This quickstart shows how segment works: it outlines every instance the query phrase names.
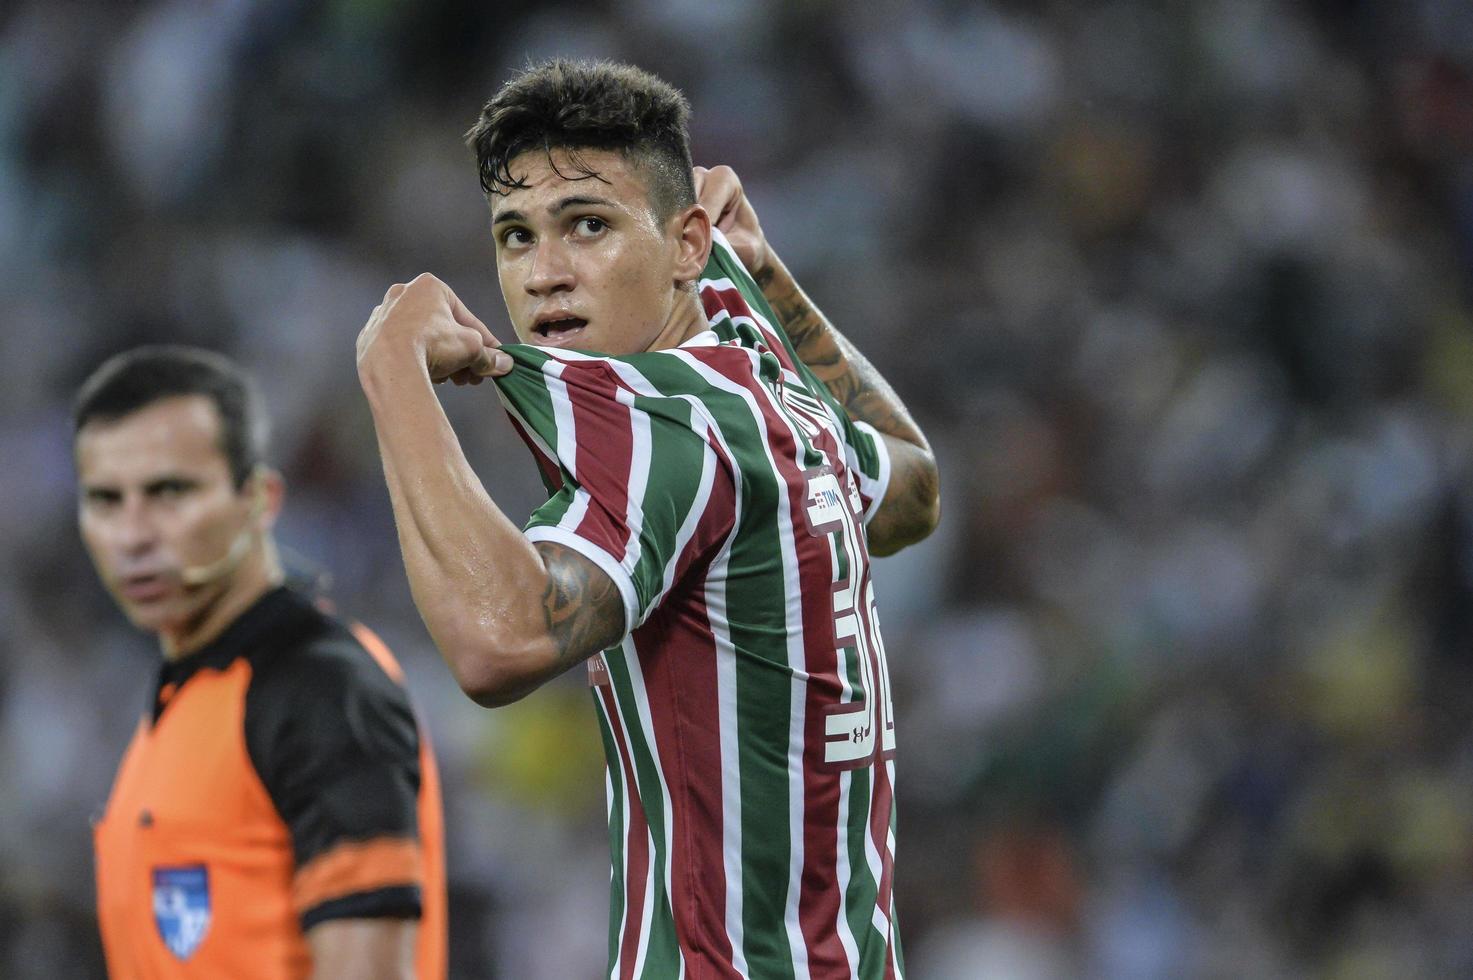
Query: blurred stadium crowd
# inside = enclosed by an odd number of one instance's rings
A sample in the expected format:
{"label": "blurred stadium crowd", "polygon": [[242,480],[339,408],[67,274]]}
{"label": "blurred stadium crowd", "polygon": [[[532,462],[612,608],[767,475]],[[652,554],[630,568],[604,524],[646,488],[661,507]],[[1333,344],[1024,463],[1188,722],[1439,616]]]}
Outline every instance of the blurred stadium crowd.
{"label": "blurred stadium crowd", "polygon": [[[588,3],[239,0],[25,0],[0,6],[0,836],[0,976],[98,976],[88,825],[146,698],[158,652],[128,627],[96,584],[75,534],[68,404],[77,382],[107,354],[143,341],[182,340],[230,351],[262,377],[290,495],[281,534],[303,576],[330,574],[339,609],[378,628],[405,662],[446,773],[454,976],[592,977],[604,958],[607,875],[600,755],[586,691],[572,678],[489,714],[463,698],[440,666],[409,600],[352,351],[355,334],[387,285],[431,269],[507,335],[472,157],[458,141],[484,99],[528,57],[609,55],[656,70],[690,95],[696,162],[732,164],[745,179],[770,238],[828,313],[889,375],[935,443],[945,479],[942,531],[878,570],[899,715],[899,899],[908,961],[916,978],[1437,977],[1473,975],[1473,95],[1473,6],[1462,0],[1103,0],[1096,2],[634,0]],[[484,480],[518,518],[539,500],[535,477],[488,387],[444,393]]]}

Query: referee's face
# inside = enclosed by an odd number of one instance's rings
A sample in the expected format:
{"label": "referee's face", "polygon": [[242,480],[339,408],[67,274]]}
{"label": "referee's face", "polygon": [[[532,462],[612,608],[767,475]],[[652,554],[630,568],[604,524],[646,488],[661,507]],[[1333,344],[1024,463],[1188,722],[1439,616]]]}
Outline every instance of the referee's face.
{"label": "referee's face", "polygon": [[[120,419],[90,421],[77,435],[75,449],[79,480],[79,527],[87,550],[106,588],[137,627],[160,635],[166,650],[175,650],[193,632],[199,630],[235,586],[241,561],[225,561],[253,521],[249,492],[236,488],[220,442],[221,423],[215,404],[202,394],[164,398]],[[190,576],[190,570],[219,569],[214,574]]]}

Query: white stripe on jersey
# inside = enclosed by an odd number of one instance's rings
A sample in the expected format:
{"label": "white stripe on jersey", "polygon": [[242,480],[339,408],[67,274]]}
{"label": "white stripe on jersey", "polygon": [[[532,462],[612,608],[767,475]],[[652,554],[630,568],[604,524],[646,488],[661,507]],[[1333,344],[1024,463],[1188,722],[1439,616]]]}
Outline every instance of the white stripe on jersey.
{"label": "white stripe on jersey", "polygon": [[556,425],[557,437],[556,456],[572,476],[577,479],[576,463],[577,447],[575,420],[571,402],[566,383],[562,377],[564,365],[555,359],[550,359],[542,365],[542,372],[547,379],[546,387],[551,400]]}
{"label": "white stripe on jersey", "polygon": [[838,889],[839,907],[837,926],[838,937],[851,967],[851,973],[856,972],[860,962],[858,946],[849,921],[848,898],[848,885],[852,878],[852,870],[849,863],[849,834],[845,815],[850,812],[850,798],[853,787],[853,770],[840,772],[839,782],[840,794],[838,808],[839,818],[836,828],[836,885]]}
{"label": "white stripe on jersey", "polygon": [[[565,383],[562,378],[563,364],[550,360],[544,363],[543,372],[547,379],[547,390],[550,397],[557,428],[557,458],[565,470],[576,480],[577,476],[576,463],[577,448],[575,420],[570,397]],[[572,532],[578,528],[586,515],[591,497],[580,488],[574,495],[558,526]]]}
{"label": "white stripe on jersey", "polygon": [[732,534],[710,567],[706,582],[705,601],[715,648],[721,765],[723,861],[725,884],[725,925],[732,947],[732,966],[743,978],[749,975],[745,955],[743,880],[740,766],[740,745],[737,708],[736,653],[730,636],[727,591],[734,526]]}
{"label": "white stripe on jersey", "polygon": [[623,562],[632,574],[636,567],[642,550],[643,500],[647,486],[652,453],[651,444],[650,421],[647,413],[634,407],[634,396],[625,388],[615,388],[616,401],[626,406],[629,413],[631,436],[630,474],[626,498],[626,524],[629,535]]}

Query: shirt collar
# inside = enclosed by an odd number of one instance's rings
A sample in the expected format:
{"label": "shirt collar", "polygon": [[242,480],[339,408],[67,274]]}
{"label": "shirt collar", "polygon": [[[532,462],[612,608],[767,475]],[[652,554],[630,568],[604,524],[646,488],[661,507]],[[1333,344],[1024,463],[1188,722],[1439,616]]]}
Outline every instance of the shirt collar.
{"label": "shirt collar", "polygon": [[279,628],[284,617],[294,607],[306,601],[287,587],[279,586],[266,592],[223,630],[219,636],[201,648],[175,660],[165,660],[160,668],[154,697],[153,714],[156,721],[169,700],[185,683],[202,669],[225,670],[238,658],[256,649],[269,634]]}

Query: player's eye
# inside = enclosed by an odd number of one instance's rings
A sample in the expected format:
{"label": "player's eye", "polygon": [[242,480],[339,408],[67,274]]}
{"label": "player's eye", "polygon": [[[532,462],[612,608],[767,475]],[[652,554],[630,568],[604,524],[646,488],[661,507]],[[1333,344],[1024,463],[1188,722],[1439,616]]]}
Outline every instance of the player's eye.
{"label": "player's eye", "polygon": [[583,237],[594,237],[609,226],[603,219],[593,216],[585,216],[578,219],[574,226],[576,232]]}
{"label": "player's eye", "polygon": [[510,248],[522,247],[531,243],[531,235],[526,229],[512,227],[502,232],[500,241],[503,247]]}

